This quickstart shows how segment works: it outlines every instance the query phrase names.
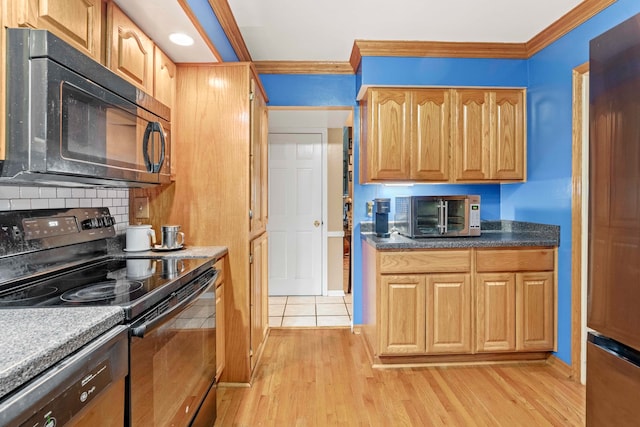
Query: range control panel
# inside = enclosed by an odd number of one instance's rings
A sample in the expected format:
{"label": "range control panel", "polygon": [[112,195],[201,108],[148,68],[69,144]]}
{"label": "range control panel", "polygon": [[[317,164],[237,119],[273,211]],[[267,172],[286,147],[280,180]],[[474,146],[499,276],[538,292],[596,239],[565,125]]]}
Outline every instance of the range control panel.
{"label": "range control panel", "polygon": [[0,212],[0,255],[9,255],[27,251],[51,248],[106,238],[115,236],[115,218],[111,216],[108,208],[100,207],[98,208],[80,208],[13,211]]}

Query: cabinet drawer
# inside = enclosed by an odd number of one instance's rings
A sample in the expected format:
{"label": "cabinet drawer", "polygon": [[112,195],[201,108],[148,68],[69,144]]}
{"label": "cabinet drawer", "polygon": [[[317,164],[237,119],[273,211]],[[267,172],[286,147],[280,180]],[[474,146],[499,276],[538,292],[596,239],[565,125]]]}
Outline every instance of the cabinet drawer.
{"label": "cabinet drawer", "polygon": [[422,251],[410,250],[412,251],[392,252],[380,252],[380,273],[430,273],[453,272],[469,272],[471,261],[470,250],[432,250]]}
{"label": "cabinet drawer", "polygon": [[529,248],[527,249],[494,249],[486,250],[478,249],[476,253],[476,272],[482,272],[541,271],[549,271],[554,269],[554,250],[547,248],[533,249]]}

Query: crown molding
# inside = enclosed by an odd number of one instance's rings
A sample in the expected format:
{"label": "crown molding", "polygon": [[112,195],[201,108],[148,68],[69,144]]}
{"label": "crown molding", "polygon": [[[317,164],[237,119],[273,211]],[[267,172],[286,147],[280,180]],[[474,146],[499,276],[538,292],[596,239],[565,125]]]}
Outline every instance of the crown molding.
{"label": "crown molding", "polygon": [[218,62],[222,62],[222,58],[217,49],[213,44],[200,22],[195,15],[185,0],[178,0],[179,5],[181,6],[188,18],[192,23],[214,56]]}
{"label": "crown molding", "polygon": [[238,57],[239,61],[252,61],[251,56],[242,36],[234,16],[228,3],[226,0],[208,0],[209,3],[232,47]]}
{"label": "crown molding", "polygon": [[349,62],[323,61],[255,61],[256,68],[260,74],[354,74],[354,71]]}
{"label": "crown molding", "polygon": [[585,0],[579,4],[545,29],[539,33],[526,43],[528,57],[532,56],[551,44],[577,27],[606,8],[618,0]]}
{"label": "crown molding", "polygon": [[526,47],[524,43],[501,43],[469,42],[445,42],[423,41],[385,41],[357,40],[353,43],[358,47],[359,56],[388,56],[411,57],[454,57],[477,58],[498,58],[521,59],[526,58]]}
{"label": "crown molding", "polygon": [[[349,62],[329,61],[255,61],[256,69],[261,74],[354,74],[358,70],[363,56],[410,57],[442,57],[512,59],[528,59],[618,0],[585,0],[531,39],[524,43],[460,42],[355,40],[350,57]],[[250,55],[231,10],[226,0],[208,0],[221,25],[240,61],[251,61]],[[201,26],[182,0],[178,0],[200,32],[204,35]],[[216,58],[220,58],[215,48],[208,42]]]}

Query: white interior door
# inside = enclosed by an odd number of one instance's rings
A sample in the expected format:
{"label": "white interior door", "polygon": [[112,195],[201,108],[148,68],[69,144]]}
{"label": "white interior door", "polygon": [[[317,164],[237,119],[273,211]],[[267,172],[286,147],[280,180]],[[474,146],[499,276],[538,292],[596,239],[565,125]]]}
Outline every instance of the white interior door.
{"label": "white interior door", "polygon": [[322,287],[322,133],[269,133],[269,221],[268,225],[269,237],[269,295],[321,295]]}

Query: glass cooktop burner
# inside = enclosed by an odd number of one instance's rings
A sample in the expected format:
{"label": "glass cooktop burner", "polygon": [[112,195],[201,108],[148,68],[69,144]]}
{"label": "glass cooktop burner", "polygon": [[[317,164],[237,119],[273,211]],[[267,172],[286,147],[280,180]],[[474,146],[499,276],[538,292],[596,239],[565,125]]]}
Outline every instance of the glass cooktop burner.
{"label": "glass cooktop burner", "polygon": [[73,289],[62,294],[60,297],[63,301],[72,302],[90,302],[108,300],[131,294],[143,287],[143,283],[139,281],[119,280],[111,280],[96,283],[79,289]]}

